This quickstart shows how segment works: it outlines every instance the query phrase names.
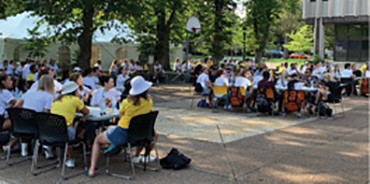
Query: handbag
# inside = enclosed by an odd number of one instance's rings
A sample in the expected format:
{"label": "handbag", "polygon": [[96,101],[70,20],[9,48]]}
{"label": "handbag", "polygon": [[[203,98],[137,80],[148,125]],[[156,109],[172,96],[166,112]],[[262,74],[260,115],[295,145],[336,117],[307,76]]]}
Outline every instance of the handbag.
{"label": "handbag", "polygon": [[178,151],[176,148],[172,148],[170,152],[167,155],[167,156],[161,159],[160,160],[160,165],[161,165],[163,169],[170,169],[179,170],[184,168],[190,164],[191,160],[191,159],[186,156]]}

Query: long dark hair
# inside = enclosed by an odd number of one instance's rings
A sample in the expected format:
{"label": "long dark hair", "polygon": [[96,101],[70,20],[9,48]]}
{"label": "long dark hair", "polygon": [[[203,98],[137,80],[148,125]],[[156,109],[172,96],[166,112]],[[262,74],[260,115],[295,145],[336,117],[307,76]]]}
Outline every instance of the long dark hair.
{"label": "long dark hair", "polygon": [[140,98],[144,98],[145,100],[149,100],[150,97],[148,95],[148,90],[138,95],[128,95],[128,101],[133,101],[133,105],[136,106],[140,105]]}
{"label": "long dark hair", "polygon": [[9,76],[5,74],[0,74],[0,92],[2,93],[3,90],[7,88],[3,85],[3,83],[2,82],[7,80],[7,79]]}

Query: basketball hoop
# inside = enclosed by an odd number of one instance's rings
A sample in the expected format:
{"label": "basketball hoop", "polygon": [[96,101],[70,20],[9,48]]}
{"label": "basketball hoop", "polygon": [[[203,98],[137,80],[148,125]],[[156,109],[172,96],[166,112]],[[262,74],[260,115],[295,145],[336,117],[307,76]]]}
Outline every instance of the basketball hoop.
{"label": "basketball hoop", "polygon": [[186,30],[190,32],[197,33],[199,33],[201,29],[201,26],[199,20],[195,17],[190,17],[187,22],[186,26]]}

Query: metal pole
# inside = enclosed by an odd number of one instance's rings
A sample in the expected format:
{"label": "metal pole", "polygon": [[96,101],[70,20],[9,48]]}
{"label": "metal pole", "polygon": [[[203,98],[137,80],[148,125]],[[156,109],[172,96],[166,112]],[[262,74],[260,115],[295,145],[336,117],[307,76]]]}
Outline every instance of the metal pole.
{"label": "metal pole", "polygon": [[185,74],[188,73],[188,58],[189,44],[189,40],[188,31],[186,31],[186,48],[185,57],[186,67]]}

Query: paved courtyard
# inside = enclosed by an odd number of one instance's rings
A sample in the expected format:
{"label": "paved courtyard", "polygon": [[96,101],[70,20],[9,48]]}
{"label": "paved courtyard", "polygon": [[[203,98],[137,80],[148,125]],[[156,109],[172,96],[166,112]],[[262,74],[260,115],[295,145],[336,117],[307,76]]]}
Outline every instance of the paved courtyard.
{"label": "paved courtyard", "polygon": [[[369,149],[368,145],[369,135],[368,125],[369,117],[368,99],[360,97],[344,98],[346,117],[337,117],[333,120],[319,119],[315,117],[299,118],[294,116],[282,117],[269,117],[252,114],[225,112],[212,113],[210,109],[190,108],[190,92],[188,86],[160,86],[153,88],[151,92],[155,100],[155,109],[160,111],[156,124],[156,130],[161,134],[158,145],[160,157],[164,157],[171,148],[175,147],[192,159],[190,167],[181,171],[163,170],[156,172],[145,172],[138,169],[136,179],[132,181],[124,180],[105,175],[104,159],[101,159],[98,165],[97,176],[91,179],[81,174],[62,183],[311,183],[356,183],[364,184],[369,182],[369,172],[368,167]],[[4,161],[0,161],[0,180],[4,183],[54,183],[58,181],[60,169],[53,170],[37,176],[32,176],[30,172],[30,162],[23,162],[10,167],[6,167]],[[114,169],[123,173],[130,173],[129,164],[123,162],[120,156],[116,156],[111,163]],[[226,145],[226,150],[222,145],[217,129],[217,125],[219,126]],[[69,171],[74,172],[82,170],[82,159],[78,159],[79,167]],[[233,178],[232,170],[236,174]]]}

